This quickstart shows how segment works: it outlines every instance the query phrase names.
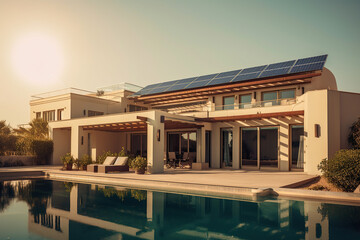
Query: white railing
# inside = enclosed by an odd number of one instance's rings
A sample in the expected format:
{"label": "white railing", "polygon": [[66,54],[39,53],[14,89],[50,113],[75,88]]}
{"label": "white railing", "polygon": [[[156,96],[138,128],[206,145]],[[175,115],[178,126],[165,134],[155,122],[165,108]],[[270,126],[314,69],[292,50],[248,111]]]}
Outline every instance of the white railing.
{"label": "white railing", "polygon": [[225,110],[242,109],[248,109],[262,107],[267,107],[283,105],[289,105],[297,103],[295,98],[289,98],[287,99],[278,99],[272,100],[262,101],[251,103],[232,104],[226,105],[221,105],[215,106],[215,111]]}
{"label": "white railing", "polygon": [[31,96],[31,100],[45,99],[46,98],[58,96],[62,95],[67,94],[73,93],[83,95],[88,95],[95,94],[95,92],[93,92],[81,89],[75,88],[68,88],[64,89],[58,90],[42,93],[34,95]]}

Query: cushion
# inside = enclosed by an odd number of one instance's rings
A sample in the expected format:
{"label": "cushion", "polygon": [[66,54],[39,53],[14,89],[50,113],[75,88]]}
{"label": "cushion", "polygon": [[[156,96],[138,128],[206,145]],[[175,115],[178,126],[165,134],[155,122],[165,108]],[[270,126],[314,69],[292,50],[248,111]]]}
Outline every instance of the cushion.
{"label": "cushion", "polygon": [[121,166],[125,166],[128,160],[128,157],[118,157],[114,164],[115,165]]}
{"label": "cushion", "polygon": [[104,160],[103,165],[112,165],[114,162],[116,158],[117,157],[112,156],[108,156],[107,158],[106,156],[105,162]]}

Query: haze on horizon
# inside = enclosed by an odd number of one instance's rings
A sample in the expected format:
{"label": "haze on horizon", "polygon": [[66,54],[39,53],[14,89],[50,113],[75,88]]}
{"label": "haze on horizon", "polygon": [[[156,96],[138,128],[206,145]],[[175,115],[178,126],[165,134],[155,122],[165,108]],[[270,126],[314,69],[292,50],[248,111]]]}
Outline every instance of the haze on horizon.
{"label": "haze on horizon", "polygon": [[154,83],[295,59],[324,54],[329,54],[326,66],[336,77],[339,90],[356,92],[360,92],[358,71],[360,62],[360,13],[360,1],[308,0],[304,1],[256,0],[239,1],[235,0],[172,0],[168,1],[114,0],[103,1],[87,0],[70,1],[40,0],[31,1],[21,0],[0,0],[0,120],[5,120],[13,126],[29,122],[29,101],[31,95],[71,87],[94,91],[98,88],[123,82],[127,82],[142,86]]}

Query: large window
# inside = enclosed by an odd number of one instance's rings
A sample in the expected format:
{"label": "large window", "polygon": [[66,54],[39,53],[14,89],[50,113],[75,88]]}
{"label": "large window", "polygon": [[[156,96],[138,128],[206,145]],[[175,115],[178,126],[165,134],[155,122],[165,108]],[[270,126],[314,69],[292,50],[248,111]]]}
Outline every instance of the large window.
{"label": "large window", "polygon": [[231,96],[227,97],[223,97],[223,110],[229,110],[234,109],[234,96]]}
{"label": "large window", "polygon": [[129,105],[129,112],[142,111],[147,110],[147,108],[145,107],[133,105]]}
{"label": "large window", "polygon": [[104,115],[104,113],[102,112],[90,110],[88,110],[88,117],[97,116]]}
{"label": "large window", "polygon": [[64,109],[58,109],[57,112],[57,120],[63,120]]}
{"label": "large window", "polygon": [[283,90],[267,92],[263,92],[262,95],[263,106],[268,106],[277,105],[281,104],[281,100],[286,99],[294,99],[295,97],[295,89],[287,89]]}
{"label": "large window", "polygon": [[252,95],[250,94],[246,94],[248,95],[240,95],[239,98],[239,102],[240,100],[239,105],[240,103],[239,108],[249,108],[251,107]]}
{"label": "large window", "polygon": [[183,152],[187,152],[192,153],[190,152],[196,153],[196,133],[194,132],[185,132],[181,133],[169,133],[168,136],[168,152],[174,152],[179,155],[185,153]]}
{"label": "large window", "polygon": [[278,128],[276,127],[264,127],[260,128],[260,166],[268,166],[277,167],[278,165]]}
{"label": "large window", "polygon": [[221,144],[221,163],[222,161],[221,167],[232,167],[233,157],[233,134],[232,129],[221,129]]}
{"label": "large window", "polygon": [[304,164],[304,145],[303,147],[304,141],[304,126],[302,125],[294,125],[292,126],[291,127],[291,168],[298,168],[302,169]]}
{"label": "large window", "polygon": [[257,128],[243,128],[242,131],[242,135],[241,137],[242,141],[241,145],[242,153],[242,165],[245,166],[257,166],[257,158],[258,160],[257,153]]}
{"label": "large window", "polygon": [[257,127],[255,128],[242,128],[241,133],[241,160],[242,166],[269,167],[278,167],[278,155],[279,151],[278,144],[278,127]]}
{"label": "large window", "polygon": [[43,120],[48,121],[46,122],[55,121],[55,110],[50,110],[52,111],[44,111],[43,114]]}
{"label": "large window", "polygon": [[131,153],[136,156],[148,157],[147,156],[147,135],[145,134],[131,134]]}

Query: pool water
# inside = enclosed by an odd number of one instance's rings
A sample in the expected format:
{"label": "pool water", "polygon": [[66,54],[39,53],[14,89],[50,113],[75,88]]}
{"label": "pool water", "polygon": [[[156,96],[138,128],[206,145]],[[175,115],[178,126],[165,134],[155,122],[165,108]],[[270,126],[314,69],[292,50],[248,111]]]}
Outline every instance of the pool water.
{"label": "pool water", "polygon": [[242,199],[224,199],[132,189],[46,180],[41,179],[18,181],[0,182],[0,239],[155,239],[330,239],[360,239],[360,206],[330,204],[313,201],[301,201],[276,198],[268,198],[260,200]]}

